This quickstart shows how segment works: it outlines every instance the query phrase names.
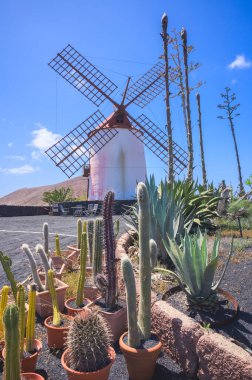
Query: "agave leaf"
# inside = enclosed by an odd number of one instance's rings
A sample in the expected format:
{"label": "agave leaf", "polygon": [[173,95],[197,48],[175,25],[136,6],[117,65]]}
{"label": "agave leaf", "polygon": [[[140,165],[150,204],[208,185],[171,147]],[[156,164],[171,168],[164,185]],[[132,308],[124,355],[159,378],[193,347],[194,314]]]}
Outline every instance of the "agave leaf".
{"label": "agave leaf", "polygon": [[192,252],[192,247],[191,240],[189,235],[186,230],[185,235],[183,242],[183,246],[184,254],[183,258],[184,262],[184,274],[186,278],[186,281],[185,281],[187,285],[190,289],[192,294],[197,294],[198,292],[199,291],[195,273],[195,269],[193,263],[191,252]]}
{"label": "agave leaf", "polygon": [[182,280],[181,277],[174,272],[170,270],[163,268],[156,267],[155,269],[154,267],[154,271],[164,275],[170,275],[174,277],[177,281],[181,287],[182,289],[186,294],[186,295],[191,296],[191,294],[184,285]]}
{"label": "agave leaf", "polygon": [[183,266],[181,262],[181,252],[179,248],[174,240],[169,238],[169,237],[167,234],[168,240],[169,241],[163,240],[163,242],[164,246],[168,254],[172,260],[174,264],[181,275],[183,272]]}
{"label": "agave leaf", "polygon": [[214,277],[216,270],[218,262],[218,257],[215,257],[206,267],[203,278],[202,285],[201,296],[203,297],[207,297],[210,293],[212,288],[214,290],[212,286],[213,284]]}
{"label": "agave leaf", "polygon": [[230,250],[227,261],[226,262],[226,263],[221,276],[218,281],[212,288],[214,290],[216,290],[219,286],[223,278],[225,273],[231,257],[233,253],[233,238],[232,238]]}

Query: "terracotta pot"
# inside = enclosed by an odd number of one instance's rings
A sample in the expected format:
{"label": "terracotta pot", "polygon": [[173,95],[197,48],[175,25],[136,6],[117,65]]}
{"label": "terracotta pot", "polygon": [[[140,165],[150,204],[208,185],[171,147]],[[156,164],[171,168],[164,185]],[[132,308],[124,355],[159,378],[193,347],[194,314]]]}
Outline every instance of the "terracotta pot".
{"label": "terracotta pot", "polygon": [[84,311],[85,311],[86,308],[91,301],[87,298],[83,298],[85,299],[83,300],[88,302],[87,305],[80,309],[74,308],[68,305],[73,301],[76,300],[76,297],[74,297],[69,299],[65,302],[65,306],[67,310],[67,314],[70,316],[75,316],[75,315]]}
{"label": "terracotta pot", "polygon": [[[58,349],[62,349],[64,346],[67,337],[67,333],[69,329],[69,325],[58,327],[56,327],[52,325],[53,317],[49,315],[44,322],[45,326],[47,330],[47,343],[49,347],[49,348]],[[63,317],[69,320],[73,319],[69,316],[68,316]]]}
{"label": "terracotta pot", "polygon": [[126,331],[120,338],[119,342],[120,348],[124,356],[126,363],[130,379],[133,380],[151,380],[154,374],[156,362],[158,357],[161,350],[162,345],[160,341],[153,347],[149,349],[138,349],[132,348],[127,345],[123,342],[124,337],[128,334]]}
{"label": "terracotta pot", "polygon": [[100,293],[97,287],[92,285],[87,285],[86,287],[85,285],[84,292],[85,296],[92,301],[95,301],[99,296],[100,298]]}
{"label": "terracotta pot", "polygon": [[41,375],[34,373],[22,373],[21,378],[21,380],[44,380],[44,376],[43,378]]}
{"label": "terracotta pot", "polygon": [[[111,330],[112,336],[112,341],[113,343],[117,341],[119,339],[123,332],[127,331],[127,310],[126,306],[122,308],[121,308],[117,311],[113,313],[102,310],[102,309],[98,312],[102,315],[109,325]],[[99,298],[96,300],[98,301],[101,299]]]}
{"label": "terracotta pot", "polygon": [[[38,356],[42,348],[42,344],[40,340],[35,339],[35,346],[36,352],[31,355],[28,357],[21,359],[21,372],[31,373],[35,372]],[[3,352],[3,358],[5,359],[6,352],[4,347]]]}
{"label": "terracotta pot", "polygon": [[[46,291],[38,292],[37,291],[36,298],[36,310],[37,314],[43,318],[45,318],[53,314],[53,309],[51,297],[50,293],[47,289]],[[55,278],[56,289],[56,293],[60,312],[64,312],[64,306],[65,296],[66,290],[69,286],[60,280],[56,279]],[[44,281],[44,276],[40,275],[41,280]]]}
{"label": "terracotta pot", "polygon": [[65,350],[61,358],[61,362],[62,366],[65,370],[67,373],[68,380],[107,380],[109,376],[109,374],[111,367],[115,360],[116,355],[114,350],[111,346],[109,349],[109,355],[111,359],[110,363],[105,367],[97,371],[91,372],[79,372],[71,369],[68,365],[68,359],[69,349]]}

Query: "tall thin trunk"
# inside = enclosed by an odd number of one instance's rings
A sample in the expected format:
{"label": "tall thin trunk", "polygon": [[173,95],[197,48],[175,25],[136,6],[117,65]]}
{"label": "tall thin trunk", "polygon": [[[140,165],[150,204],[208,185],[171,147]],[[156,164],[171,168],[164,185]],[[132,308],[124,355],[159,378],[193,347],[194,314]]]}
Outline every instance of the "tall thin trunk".
{"label": "tall thin trunk", "polygon": [[244,187],[243,185],[241,169],[240,161],[236,139],[234,127],[232,117],[229,111],[229,115],[228,117],[230,124],[230,126],[234,142],[235,149],[237,162],[238,169],[239,183],[240,191],[240,195],[244,195],[245,193]]}
{"label": "tall thin trunk", "polygon": [[196,94],[198,113],[198,123],[200,139],[200,143],[201,161],[202,171],[203,185],[206,190],[207,187],[207,179],[205,163],[204,152],[203,140],[202,127],[201,108],[200,98],[200,94],[198,93]]}
{"label": "tall thin trunk", "polygon": [[165,78],[166,94],[165,98],[166,106],[167,131],[168,139],[168,180],[169,182],[173,182],[174,178],[174,173],[173,150],[173,143],[172,130],[171,121],[170,100],[169,77],[169,72],[168,49],[168,36],[167,32],[168,22],[168,18],[166,14],[164,14],[162,18],[162,34],[161,34],[163,41],[164,54],[165,66]]}
{"label": "tall thin trunk", "polygon": [[181,32],[181,36],[183,44],[183,55],[184,63],[185,79],[186,97],[186,101],[187,123],[187,131],[188,151],[189,155],[188,160],[188,168],[187,179],[190,181],[194,180],[193,179],[193,163],[194,159],[193,154],[193,143],[192,132],[191,119],[190,98],[190,90],[189,86],[188,69],[188,61],[187,40],[187,33],[185,29],[183,28]]}

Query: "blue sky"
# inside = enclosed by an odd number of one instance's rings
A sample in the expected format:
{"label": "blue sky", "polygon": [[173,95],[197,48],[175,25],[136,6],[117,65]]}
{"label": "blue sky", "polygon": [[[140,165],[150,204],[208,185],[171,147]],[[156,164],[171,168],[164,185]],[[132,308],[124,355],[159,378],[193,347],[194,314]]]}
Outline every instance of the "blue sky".
{"label": "blue sky", "polygon": [[[186,27],[188,34],[188,40],[196,49],[190,58],[201,63],[201,67],[190,79],[191,85],[201,79],[206,82],[200,90],[202,106],[202,117],[208,179],[217,184],[224,178],[229,183],[237,186],[237,169],[231,133],[227,123],[216,118],[219,112],[216,106],[220,101],[220,93],[226,85],[230,86],[236,93],[241,115],[236,122],[236,131],[244,180],[252,173],[251,154],[252,128],[251,130],[252,110],[251,104],[252,60],[251,29],[252,25],[252,0],[213,0],[209,1],[195,0],[158,1],[130,0],[122,2],[113,0],[58,0],[53,1],[9,0],[0,4],[0,35],[1,51],[0,70],[1,74],[0,111],[0,172],[1,176],[0,197],[19,188],[56,183],[67,178],[43,153],[44,149],[75,127],[96,110],[94,105],[53,71],[47,64],[56,54],[69,43],[85,56],[122,89],[129,74],[135,79],[156,63],[162,51],[162,44],[160,34],[160,22],[163,11],[167,12],[169,19],[169,29]],[[174,138],[181,146],[186,147],[186,141],[180,103],[177,97],[172,102],[172,123],[174,130]],[[160,96],[143,111],[162,129],[165,124],[165,112],[163,96]],[[195,177],[201,179],[201,175],[195,94],[191,94],[193,128],[195,152]],[[146,150],[147,165],[149,174],[154,172],[158,180],[164,176],[164,165]],[[113,107],[108,103],[104,103],[100,108],[105,115],[109,115]],[[143,112],[133,105],[129,110],[135,116]]]}

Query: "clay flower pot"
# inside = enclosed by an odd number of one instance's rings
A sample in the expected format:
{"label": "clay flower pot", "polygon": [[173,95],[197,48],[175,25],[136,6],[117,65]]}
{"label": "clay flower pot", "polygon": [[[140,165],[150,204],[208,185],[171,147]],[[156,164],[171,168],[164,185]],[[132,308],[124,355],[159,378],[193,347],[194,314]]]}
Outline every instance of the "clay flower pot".
{"label": "clay flower pot", "polygon": [[67,314],[70,316],[75,316],[75,315],[84,311],[85,311],[85,308],[89,305],[91,301],[87,298],[84,298],[84,305],[86,302],[86,305],[81,308],[75,308],[69,305],[76,300],[76,297],[74,297],[69,299],[65,302],[65,306],[67,310]]}
{"label": "clay flower pot", "polygon": [[66,323],[72,319],[70,316],[65,316],[66,322],[65,320],[65,325],[58,327],[53,326],[52,322],[53,320],[53,316],[48,316],[44,322],[45,326],[47,330],[47,343],[50,349],[51,348],[58,349],[62,349],[64,346],[67,337],[67,333],[69,329],[68,323]]}
{"label": "clay flower pot", "polygon": [[34,373],[22,373],[21,376],[21,380],[44,380],[44,376],[43,378],[41,375]]}
{"label": "clay flower pot", "polygon": [[[53,309],[51,296],[49,290],[45,290],[47,291],[37,292],[36,297],[36,312],[40,317],[45,318],[52,315],[53,313]],[[55,279],[56,291],[57,299],[59,307],[60,312],[64,312],[64,308],[65,296],[66,290],[69,286],[60,280],[59,279]],[[43,282],[44,276],[40,276]]]}
{"label": "clay flower pot", "polygon": [[[27,373],[31,373],[35,372],[38,356],[42,348],[42,344],[40,340],[35,339],[35,352],[29,356],[21,359],[21,372]],[[5,359],[6,352],[4,347],[2,354],[3,354],[3,358]]]}
{"label": "clay flower pot", "polygon": [[160,341],[154,347],[147,349],[136,349],[131,347],[124,343],[123,339],[127,335],[126,331],[120,338],[119,342],[120,348],[124,356],[126,363],[130,379],[133,380],[151,380],[154,374],[156,362],[158,357],[161,350],[162,345]]}
{"label": "clay flower pot", "polygon": [[[66,266],[67,268],[65,261],[62,257],[56,256],[52,256],[51,258],[52,262],[52,266],[54,271],[54,278],[61,280],[63,274],[66,270]],[[38,274],[42,276],[45,276],[45,273],[42,271],[44,270],[38,270]]]}
{"label": "clay flower pot", "polygon": [[68,357],[69,353],[69,349],[65,350],[61,358],[61,362],[62,366],[65,370],[67,373],[68,380],[107,380],[109,376],[109,374],[111,367],[115,360],[116,355],[114,349],[110,346],[109,351],[110,363],[105,367],[97,371],[91,372],[80,372],[73,370],[69,367]]}
{"label": "clay flower pot", "polygon": [[100,293],[97,287],[93,285],[85,285],[84,289],[84,293],[87,298],[92,301],[96,301],[95,300],[100,297]]}
{"label": "clay flower pot", "polygon": [[[113,343],[117,341],[119,339],[123,332],[125,332],[127,328],[127,310],[126,306],[125,306],[114,312],[110,312],[106,311],[101,308],[99,312],[102,316],[107,322],[110,327],[112,335],[111,339]],[[102,298],[98,298],[95,303],[99,301]]]}

